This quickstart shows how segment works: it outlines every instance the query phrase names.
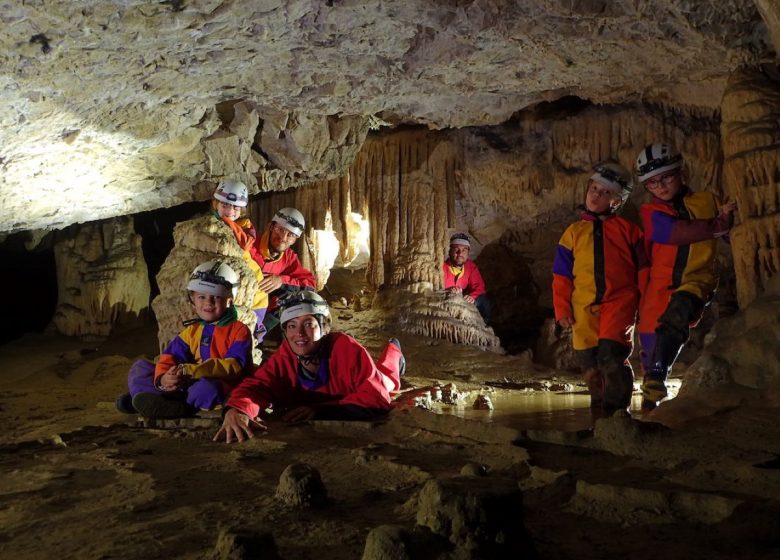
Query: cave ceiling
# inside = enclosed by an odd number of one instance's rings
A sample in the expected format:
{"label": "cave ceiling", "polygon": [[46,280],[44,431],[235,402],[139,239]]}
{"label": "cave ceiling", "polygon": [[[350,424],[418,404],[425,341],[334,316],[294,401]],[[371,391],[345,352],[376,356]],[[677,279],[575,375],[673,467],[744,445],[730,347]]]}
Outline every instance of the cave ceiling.
{"label": "cave ceiling", "polygon": [[[237,154],[244,153],[240,174],[254,190],[272,188],[273,170],[296,172],[298,178],[323,174],[304,158],[273,157],[269,129],[278,141],[287,133],[316,159],[336,152],[332,142],[361,141],[370,123],[408,123],[440,128],[495,124],[536,103],[573,95],[598,103],[620,103],[640,100],[703,111],[717,110],[730,71],[774,56],[762,0],[567,0],[484,1],[404,0],[395,1],[191,0],[93,2],[74,0],[55,2],[13,0],[0,3],[0,88],[2,92],[0,158],[0,232],[50,228],[164,207],[208,196],[192,186],[231,173],[206,146],[208,140],[236,137]],[[214,109],[232,100],[247,100],[240,126],[225,134],[225,114]],[[331,131],[324,148],[313,140],[323,128]],[[349,118],[352,133],[334,131],[343,118]],[[327,166],[331,173],[341,171],[349,161]]]}

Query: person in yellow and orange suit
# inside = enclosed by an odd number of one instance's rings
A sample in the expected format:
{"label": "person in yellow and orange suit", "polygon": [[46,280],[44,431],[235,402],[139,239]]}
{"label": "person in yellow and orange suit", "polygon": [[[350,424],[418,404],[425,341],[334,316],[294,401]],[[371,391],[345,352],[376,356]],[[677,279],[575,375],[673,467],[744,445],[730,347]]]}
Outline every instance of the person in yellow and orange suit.
{"label": "person in yellow and orange suit", "polygon": [[632,350],[632,340],[639,300],[639,271],[646,268],[641,230],[638,226],[616,215],[632,191],[633,181],[629,171],[614,162],[597,165],[588,182],[585,197],[585,207],[580,220],[568,227],[559,241],[553,265],[553,301],[556,321],[562,327],[572,329],[572,345],[580,361],[591,398],[591,408],[594,415],[611,414],[618,410],[628,411],[633,390],[633,372],[628,360]]}
{"label": "person in yellow and orange suit", "polygon": [[647,285],[643,290],[638,327],[643,373],[643,410],[652,410],[668,394],[665,382],[680,351],[689,337],[690,328],[698,323],[706,306],[713,297],[718,281],[715,264],[717,238],[725,236],[731,227],[736,204],[732,202],[722,204],[711,192],[693,192],[682,180],[683,157],[669,144],[656,143],[646,146],[639,154],[635,163],[638,177],[653,198],[650,202],[642,205],[640,212],[644,230],[646,251],[651,263]]}
{"label": "person in yellow and orange suit", "polygon": [[[244,251],[244,259],[256,277],[258,285],[262,286],[264,276],[260,267],[251,256],[251,251],[256,239],[256,231],[249,218],[241,216],[248,203],[248,190],[245,184],[237,180],[227,179],[220,183],[214,193],[212,204],[215,218],[222,221],[231,228],[238,244]],[[262,344],[266,333],[263,323],[268,305],[268,294],[261,289],[256,290],[252,306],[257,319],[254,333],[254,338],[257,345]]]}

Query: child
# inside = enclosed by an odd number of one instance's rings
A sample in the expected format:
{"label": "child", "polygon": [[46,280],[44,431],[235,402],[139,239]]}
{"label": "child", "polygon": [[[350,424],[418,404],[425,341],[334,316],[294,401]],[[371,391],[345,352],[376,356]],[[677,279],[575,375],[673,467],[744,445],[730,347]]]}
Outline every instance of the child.
{"label": "child", "polygon": [[[222,404],[230,391],[240,380],[251,365],[251,336],[247,327],[237,319],[236,309],[232,304],[239,279],[231,267],[219,261],[208,261],[195,268],[187,285],[188,297],[199,318],[185,322],[186,327],[174,340],[169,343],[155,365],[145,360],[137,361],[131,368],[128,376],[129,394],[121,396],[117,401],[117,407],[123,412],[138,412],[149,418],[173,418],[191,415],[200,409],[210,410]],[[127,403],[131,399],[132,407]]]}
{"label": "child", "polygon": [[728,202],[722,205],[711,192],[693,192],[684,184],[681,172],[683,158],[671,145],[657,143],[646,146],[637,157],[636,168],[639,179],[652,196],[651,202],[642,205],[640,212],[645,234],[646,251],[651,263],[647,284],[643,289],[638,326],[643,374],[643,410],[652,410],[667,394],[665,383],[678,354],[689,336],[690,328],[698,323],[705,307],[713,297],[718,281],[715,265],[716,238],[726,235],[731,226],[736,203]]}
{"label": "child", "polygon": [[632,339],[639,298],[637,286],[639,269],[646,266],[639,227],[616,215],[632,191],[633,183],[630,173],[619,164],[605,163],[597,166],[587,185],[584,210],[580,220],[567,228],[560,239],[553,265],[553,299],[556,321],[564,328],[572,327],[572,346],[580,359],[591,398],[591,409],[595,415],[610,414],[618,410],[628,410],[633,389],[633,372],[627,360],[632,350]]}
{"label": "child", "polygon": [[229,443],[234,439],[240,442],[252,437],[255,428],[265,430],[266,426],[257,416],[270,405],[275,408],[284,407],[282,420],[288,422],[301,422],[313,419],[370,419],[385,414],[391,407],[390,392],[398,390],[406,365],[397,339],[391,339],[378,362],[374,362],[365,348],[348,335],[330,331],[330,316],[327,303],[314,291],[302,291],[297,298],[280,303],[282,331],[285,339],[277,352],[250,377],[246,378],[231,394],[222,426],[214,438],[215,442],[223,437]]}
{"label": "child", "polygon": [[[263,284],[264,278],[261,268],[252,257],[250,252],[256,240],[256,231],[249,218],[241,217],[242,209],[248,205],[248,190],[245,184],[239,181],[228,179],[219,184],[214,193],[214,198],[212,202],[215,218],[223,221],[233,232],[237,242],[244,251],[244,259],[255,275],[259,285]],[[258,346],[262,343],[266,332],[263,323],[268,305],[268,294],[261,289],[257,289],[252,307],[257,319],[254,334],[255,341]]]}

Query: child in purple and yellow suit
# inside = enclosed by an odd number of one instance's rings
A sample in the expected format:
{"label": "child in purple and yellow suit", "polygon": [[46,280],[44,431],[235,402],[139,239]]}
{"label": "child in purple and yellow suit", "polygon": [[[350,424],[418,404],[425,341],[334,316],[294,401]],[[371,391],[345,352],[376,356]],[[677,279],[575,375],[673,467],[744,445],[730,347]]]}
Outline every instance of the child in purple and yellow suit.
{"label": "child in purple and yellow suit", "polygon": [[627,411],[633,390],[633,372],[628,361],[633,345],[632,340],[639,300],[639,273],[646,269],[641,231],[638,226],[616,215],[632,191],[633,183],[630,173],[618,164],[606,163],[597,166],[588,183],[585,200],[585,209],[579,221],[569,226],[560,239],[553,265],[553,301],[556,321],[560,326],[572,329],[572,344],[581,365],[591,398],[591,408],[594,415],[610,414],[618,410]]}

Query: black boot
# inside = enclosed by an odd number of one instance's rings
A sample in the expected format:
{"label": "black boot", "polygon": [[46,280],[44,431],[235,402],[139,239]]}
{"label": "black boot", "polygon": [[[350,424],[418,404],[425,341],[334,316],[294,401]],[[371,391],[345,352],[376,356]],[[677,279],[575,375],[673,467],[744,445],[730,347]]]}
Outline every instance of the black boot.
{"label": "black boot", "polygon": [[656,333],[656,340],[649,369],[645,377],[642,390],[643,394],[643,410],[652,410],[657,406],[658,402],[667,396],[666,381],[674,363],[682,348],[684,341],[679,336],[671,334]]}
{"label": "black boot", "polygon": [[181,399],[173,396],[149,393],[139,393],[132,399],[132,403],[135,408],[143,417],[151,419],[167,419],[187,417],[195,414],[196,410]]}
{"label": "black boot", "polygon": [[120,412],[126,414],[134,414],[138,412],[135,408],[132,403],[132,398],[130,393],[123,393],[116,398],[115,403],[116,409]]}
{"label": "black boot", "polygon": [[597,361],[598,366],[604,377],[604,409],[607,416],[612,415],[615,411],[620,410],[627,412],[630,406],[633,389],[633,372],[627,360],[631,351],[631,347],[609,339],[600,339],[598,345]]}

